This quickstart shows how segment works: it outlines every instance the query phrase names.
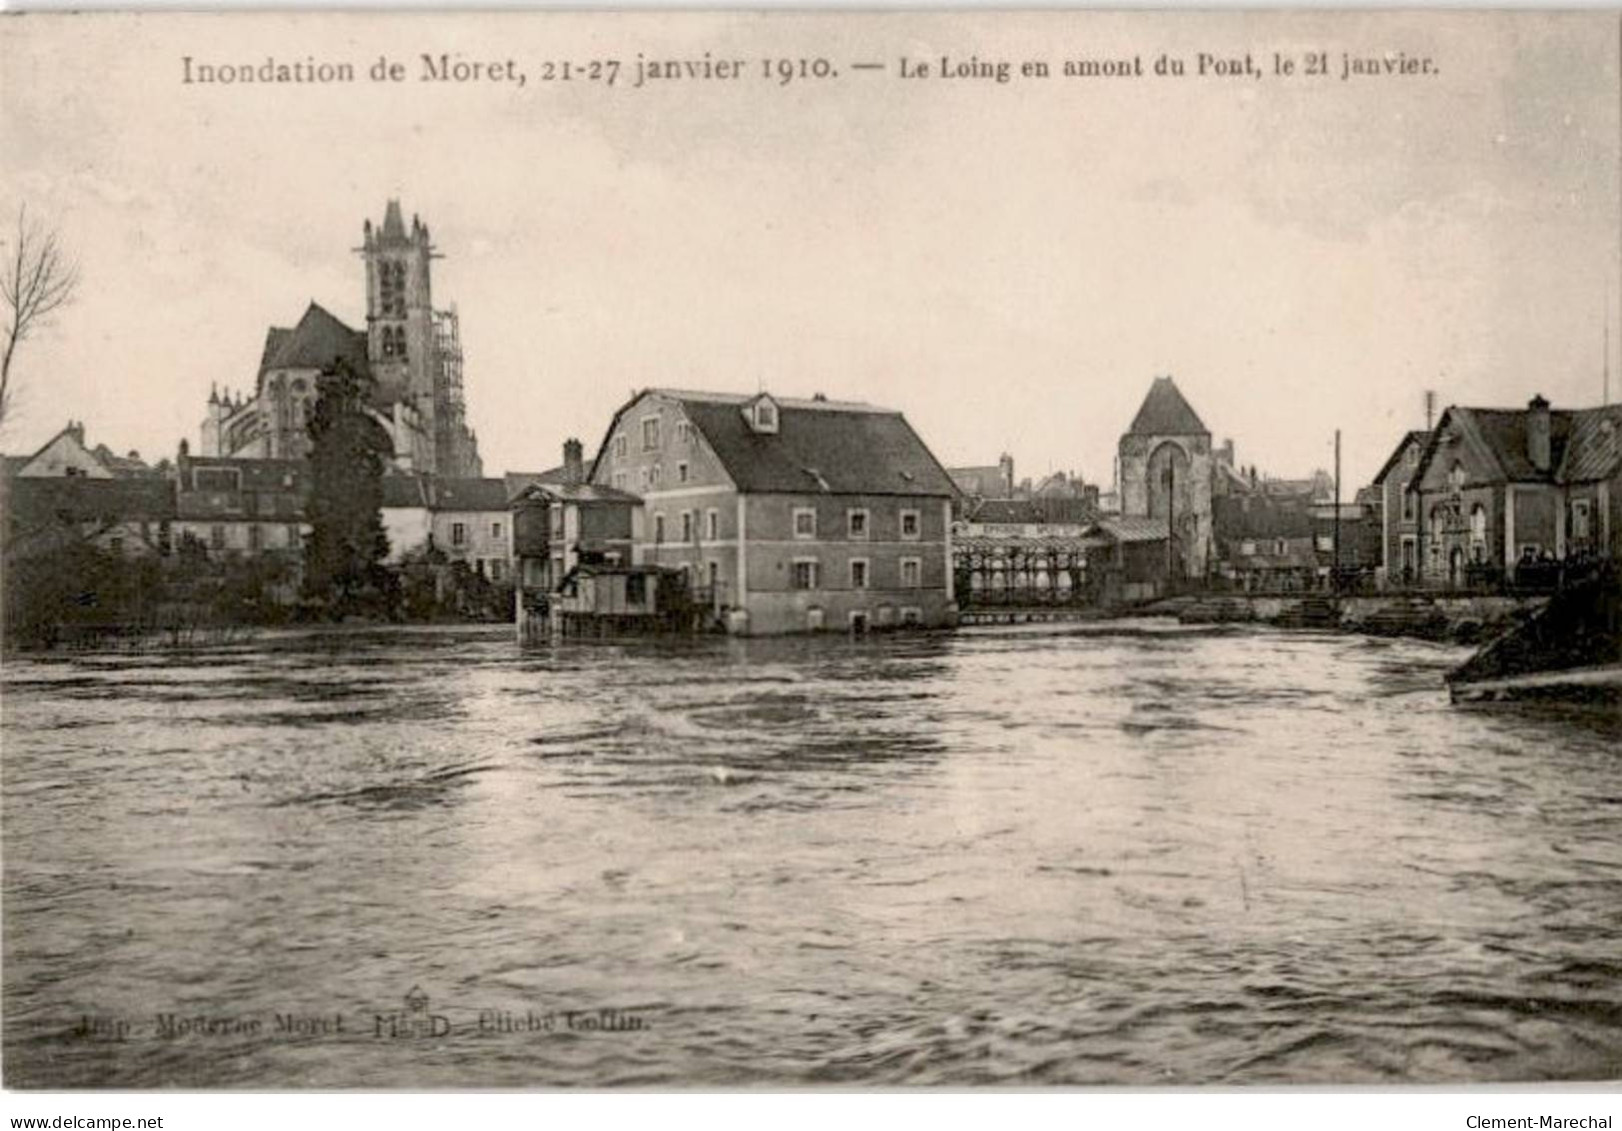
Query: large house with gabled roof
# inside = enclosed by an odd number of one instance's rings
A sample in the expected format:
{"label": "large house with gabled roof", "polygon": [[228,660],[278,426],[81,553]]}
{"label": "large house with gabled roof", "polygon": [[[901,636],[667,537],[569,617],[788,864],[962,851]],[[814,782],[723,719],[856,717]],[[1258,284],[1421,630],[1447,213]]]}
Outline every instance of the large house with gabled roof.
{"label": "large house with gabled roof", "polygon": [[632,516],[632,564],[683,570],[697,599],[712,606],[730,631],[746,634],[947,625],[955,620],[951,550],[951,506],[957,492],[950,477],[900,412],[871,405],[827,400],[653,389],[640,392],[617,412],[588,475],[590,484],[639,496],[641,503]]}
{"label": "large house with gabled roof", "polygon": [[1571,558],[1622,558],[1622,405],[1577,410],[1555,410],[1539,395],[1524,410],[1451,406],[1445,411],[1419,457],[1412,480],[1419,525],[1418,544],[1423,578],[1434,583],[1461,585],[1495,577],[1515,584]]}

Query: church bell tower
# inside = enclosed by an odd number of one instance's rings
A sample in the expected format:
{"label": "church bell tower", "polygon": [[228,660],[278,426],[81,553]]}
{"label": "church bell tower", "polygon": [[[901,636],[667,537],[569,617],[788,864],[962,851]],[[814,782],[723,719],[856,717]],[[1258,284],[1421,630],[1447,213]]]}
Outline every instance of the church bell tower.
{"label": "church bell tower", "polygon": [[381,227],[375,228],[366,221],[362,251],[366,265],[368,358],[381,403],[403,402],[421,414],[432,435],[435,394],[434,320],[429,269],[433,251],[427,227],[414,216],[410,230],[405,229],[398,200],[389,200]]}

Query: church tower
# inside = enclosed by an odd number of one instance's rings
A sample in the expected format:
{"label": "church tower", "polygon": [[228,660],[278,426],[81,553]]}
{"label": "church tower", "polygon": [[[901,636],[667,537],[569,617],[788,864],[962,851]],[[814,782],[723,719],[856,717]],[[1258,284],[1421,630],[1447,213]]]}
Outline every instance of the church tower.
{"label": "church tower", "polygon": [[1186,578],[1205,576],[1213,550],[1213,459],[1211,434],[1168,375],[1155,378],[1145,399],[1118,447],[1118,482],[1123,517],[1147,519],[1166,524],[1166,531],[1175,535],[1173,554]]}
{"label": "church tower", "polygon": [[435,311],[432,300],[431,261],[438,258],[427,227],[415,216],[407,230],[398,200],[389,200],[381,227],[366,221],[361,252],[365,259],[367,295],[367,353],[381,411],[399,418],[402,410],[415,424],[422,440],[411,455],[414,468],[446,476],[477,477],[483,473],[474,435],[466,428],[461,373],[462,358],[455,311]]}
{"label": "church tower", "polygon": [[432,412],[434,395],[433,318],[430,263],[433,256],[428,230],[415,216],[409,232],[405,229],[398,200],[389,200],[381,228],[374,229],[369,219],[365,224],[363,249],[366,267],[368,358],[382,403],[403,401],[427,418]]}

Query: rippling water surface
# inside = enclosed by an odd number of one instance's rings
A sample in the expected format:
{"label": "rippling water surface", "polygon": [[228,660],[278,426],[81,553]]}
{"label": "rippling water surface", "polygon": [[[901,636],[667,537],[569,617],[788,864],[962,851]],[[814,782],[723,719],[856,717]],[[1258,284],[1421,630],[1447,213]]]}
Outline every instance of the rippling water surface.
{"label": "rippling water surface", "polygon": [[10,660],[4,674],[4,1043],[6,1083],[16,1086],[367,1086],[1377,1083],[1616,1078],[1622,1071],[1622,726],[1615,713],[1451,709],[1440,676],[1463,653],[1423,643],[1135,622],[1062,631],[994,630],[869,640],[703,641],[518,651],[504,632],[423,630],[272,637],[209,654],[88,655]]}

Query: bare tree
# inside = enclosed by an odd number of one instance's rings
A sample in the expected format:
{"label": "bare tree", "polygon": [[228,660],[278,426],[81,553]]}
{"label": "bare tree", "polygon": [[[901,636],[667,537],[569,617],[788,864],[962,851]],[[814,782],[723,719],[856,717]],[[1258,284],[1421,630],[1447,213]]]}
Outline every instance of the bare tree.
{"label": "bare tree", "polygon": [[6,256],[0,280],[0,296],[4,302],[4,345],[0,360],[0,426],[5,422],[12,398],[11,369],[17,346],[49,319],[52,314],[72,301],[79,281],[78,267],[62,246],[56,230],[29,219],[24,205],[19,207],[13,247]]}

